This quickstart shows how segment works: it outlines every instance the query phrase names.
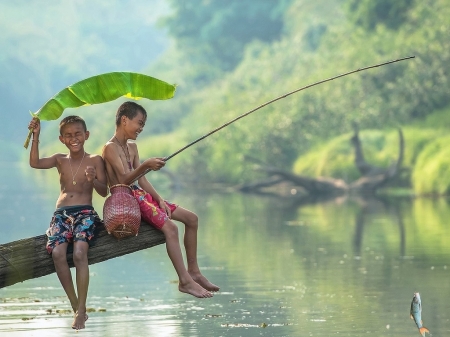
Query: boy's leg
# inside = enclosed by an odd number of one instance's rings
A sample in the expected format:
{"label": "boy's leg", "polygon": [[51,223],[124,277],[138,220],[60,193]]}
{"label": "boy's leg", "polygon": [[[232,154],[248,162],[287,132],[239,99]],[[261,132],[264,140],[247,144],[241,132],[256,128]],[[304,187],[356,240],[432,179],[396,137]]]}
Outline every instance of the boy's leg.
{"label": "boy's leg", "polygon": [[197,243],[198,221],[198,216],[194,213],[181,207],[177,207],[172,214],[172,219],[181,222],[185,224],[184,245],[185,245],[187,262],[188,267],[187,269],[192,278],[203,287],[208,290],[213,292],[218,291],[220,288],[216,285],[212,283],[205,277],[201,273],[198,265],[197,254]]}
{"label": "boy's leg", "polygon": [[188,293],[196,297],[203,298],[212,297],[213,295],[196,282],[193,279],[186,269],[184,263],[182,254],[179,242],[178,232],[178,228],[171,220],[167,220],[162,227],[161,230],[164,233],[166,241],[166,247],[168,254],[177,273],[179,278],[179,290],[182,292]]}
{"label": "boy's leg", "polygon": [[54,262],[56,272],[62,286],[67,295],[73,310],[75,312],[78,305],[78,299],[75,291],[69,266],[67,262],[67,251],[68,243],[66,242],[55,246],[52,251],[52,258]]}
{"label": "boy's leg", "polygon": [[87,319],[86,308],[86,304],[89,282],[89,273],[88,260],[87,256],[89,245],[86,241],[75,241],[74,244],[73,255],[73,259],[76,270],[76,277],[78,300],[78,305],[75,311],[75,318],[73,323],[72,328],[79,330],[85,328],[85,322]]}

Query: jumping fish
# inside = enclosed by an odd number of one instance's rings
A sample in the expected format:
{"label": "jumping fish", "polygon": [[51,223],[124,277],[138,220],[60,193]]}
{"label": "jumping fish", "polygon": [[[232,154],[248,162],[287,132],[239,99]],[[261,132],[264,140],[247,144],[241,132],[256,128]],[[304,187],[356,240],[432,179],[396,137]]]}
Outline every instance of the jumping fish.
{"label": "jumping fish", "polygon": [[430,333],[428,329],[427,328],[423,326],[423,324],[421,316],[422,308],[420,294],[417,292],[416,294],[415,292],[411,303],[410,315],[411,319],[413,319],[417,326],[419,330],[419,333],[424,337],[426,332]]}

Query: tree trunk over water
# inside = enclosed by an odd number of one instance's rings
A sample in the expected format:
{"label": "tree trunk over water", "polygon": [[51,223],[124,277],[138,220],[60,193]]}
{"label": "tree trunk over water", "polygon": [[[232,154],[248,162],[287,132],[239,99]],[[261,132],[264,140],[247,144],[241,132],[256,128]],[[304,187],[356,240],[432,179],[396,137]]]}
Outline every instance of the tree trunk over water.
{"label": "tree trunk over water", "polygon": [[[0,288],[15,284],[16,283],[50,274],[55,272],[54,264],[50,254],[48,254],[45,247],[47,240],[46,234],[34,237],[20,240],[0,245]],[[118,240],[113,236],[108,234],[106,230],[102,227],[94,246],[89,249],[88,256],[88,260],[89,264],[93,264],[131,253],[165,243],[165,238],[162,232],[147,224],[142,222],[137,236]],[[67,259],[70,267],[73,267],[72,253],[67,253]]]}
{"label": "tree trunk over water", "polygon": [[354,134],[351,139],[351,142],[355,152],[355,158],[354,162],[362,176],[355,181],[347,183],[344,180],[331,177],[310,177],[298,175],[286,170],[265,165],[260,163],[260,169],[266,172],[270,178],[261,182],[244,184],[236,187],[238,190],[249,193],[261,193],[266,188],[274,187],[274,189],[281,184],[290,185],[294,189],[298,187],[305,191],[307,195],[312,197],[321,196],[332,196],[348,194],[370,195],[374,195],[377,190],[385,186],[393,180],[399,173],[404,156],[404,149],[405,145],[402,130],[398,128],[399,142],[399,150],[397,159],[387,168],[382,168],[372,165],[365,160],[357,126],[355,124],[354,129]]}

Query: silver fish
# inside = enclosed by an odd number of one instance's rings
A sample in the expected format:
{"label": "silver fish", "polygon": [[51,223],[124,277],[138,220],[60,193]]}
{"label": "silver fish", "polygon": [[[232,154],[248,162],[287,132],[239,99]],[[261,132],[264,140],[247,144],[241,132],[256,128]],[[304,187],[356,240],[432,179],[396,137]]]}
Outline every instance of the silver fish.
{"label": "silver fish", "polygon": [[428,329],[427,328],[423,326],[423,324],[421,316],[422,308],[420,294],[417,292],[416,294],[415,292],[411,303],[410,315],[411,319],[413,319],[417,326],[419,330],[419,333],[424,337],[426,332],[430,333]]}

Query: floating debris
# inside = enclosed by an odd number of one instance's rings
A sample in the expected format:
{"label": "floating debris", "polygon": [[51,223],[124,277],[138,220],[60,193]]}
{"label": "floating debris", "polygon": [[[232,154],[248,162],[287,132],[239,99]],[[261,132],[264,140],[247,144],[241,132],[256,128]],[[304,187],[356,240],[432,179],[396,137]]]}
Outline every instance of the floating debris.
{"label": "floating debris", "polygon": [[72,310],[68,309],[57,309],[56,312],[58,314],[72,314]]}
{"label": "floating debris", "polygon": [[293,325],[292,323],[272,324],[268,324],[264,322],[258,325],[254,324],[240,323],[227,323],[221,324],[221,327],[240,328],[253,328],[251,327],[258,328],[265,328],[269,326],[273,327],[277,327]]}
{"label": "floating debris", "polygon": [[212,318],[222,317],[222,315],[218,314],[206,314],[205,317]]}
{"label": "floating debris", "polygon": [[251,327],[255,327],[259,328],[261,326],[253,324],[239,323],[224,323],[226,324],[221,324],[221,327],[231,327],[242,328],[242,327],[246,328]]}

